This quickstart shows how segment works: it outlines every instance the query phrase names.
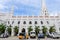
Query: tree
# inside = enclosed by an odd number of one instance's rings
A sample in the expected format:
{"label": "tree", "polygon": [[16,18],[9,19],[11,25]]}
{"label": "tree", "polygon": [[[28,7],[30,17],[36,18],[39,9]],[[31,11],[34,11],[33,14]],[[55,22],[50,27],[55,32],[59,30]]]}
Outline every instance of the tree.
{"label": "tree", "polygon": [[42,30],[43,33],[46,37],[47,28],[45,26],[41,26],[43,27]]}
{"label": "tree", "polygon": [[18,34],[18,27],[16,25],[14,28],[15,36]]}
{"label": "tree", "polygon": [[11,26],[8,26],[7,30],[8,34],[12,35],[11,34],[12,31]]}
{"label": "tree", "polygon": [[0,34],[4,33],[6,28],[6,25],[2,24],[0,24]]}
{"label": "tree", "polygon": [[39,26],[35,26],[35,31],[37,36],[39,32],[40,31],[40,27]]}
{"label": "tree", "polygon": [[29,26],[28,31],[29,36],[30,34],[30,33],[33,29],[32,30],[32,26]]}
{"label": "tree", "polygon": [[51,26],[49,30],[50,34],[51,33],[56,31],[54,27],[55,26]]}

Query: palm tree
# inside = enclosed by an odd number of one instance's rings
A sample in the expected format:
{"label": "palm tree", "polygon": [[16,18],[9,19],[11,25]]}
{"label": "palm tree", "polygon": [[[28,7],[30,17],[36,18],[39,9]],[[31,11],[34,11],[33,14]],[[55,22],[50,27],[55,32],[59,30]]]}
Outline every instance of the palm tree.
{"label": "palm tree", "polygon": [[39,26],[35,26],[35,31],[37,36],[39,32],[40,31],[40,27]]}
{"label": "palm tree", "polygon": [[12,25],[8,26],[7,31],[9,35],[11,35],[12,29],[11,30],[11,26]]}
{"label": "palm tree", "polygon": [[47,28],[45,26],[41,26],[43,27],[42,30],[43,33],[46,37]]}
{"label": "palm tree", "polygon": [[14,28],[15,36],[18,34],[18,27],[16,25]]}
{"label": "palm tree", "polygon": [[30,34],[30,33],[33,29],[32,30],[32,26],[29,26],[28,31],[29,36]]}
{"label": "palm tree", "polygon": [[0,34],[4,33],[6,28],[6,25],[2,24],[0,24]]}
{"label": "palm tree", "polygon": [[50,34],[51,33],[56,31],[54,27],[55,26],[51,26],[49,30]]}

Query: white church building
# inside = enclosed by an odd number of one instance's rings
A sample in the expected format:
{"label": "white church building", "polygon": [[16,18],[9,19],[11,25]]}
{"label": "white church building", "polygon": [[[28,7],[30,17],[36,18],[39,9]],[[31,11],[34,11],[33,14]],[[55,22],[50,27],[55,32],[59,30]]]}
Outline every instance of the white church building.
{"label": "white church building", "polygon": [[[0,23],[4,23],[4,21],[7,26],[11,25],[12,26],[12,35],[14,35],[14,29],[13,29],[16,25],[17,26],[19,27],[19,31],[20,33],[22,29],[25,28],[26,32],[28,32],[28,29],[26,29],[30,26],[32,26],[33,30],[35,26],[39,26],[41,30],[42,26],[46,26],[49,30],[50,26],[54,26],[56,30],[56,32],[60,32],[60,15],[58,15],[59,13],[58,14],[57,12],[57,16],[53,16],[49,15],[46,5],[44,0],[42,0],[42,4],[41,13],[40,14],[42,15],[38,16],[14,16],[14,11],[13,13],[14,9],[12,7],[11,12],[7,13],[9,12],[1,13],[0,14]],[[18,23],[19,23],[19,24],[18,25]]]}

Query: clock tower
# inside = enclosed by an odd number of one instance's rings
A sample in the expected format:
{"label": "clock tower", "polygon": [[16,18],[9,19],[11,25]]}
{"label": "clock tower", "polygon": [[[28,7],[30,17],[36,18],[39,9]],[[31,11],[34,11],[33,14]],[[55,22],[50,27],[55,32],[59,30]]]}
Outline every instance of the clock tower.
{"label": "clock tower", "polygon": [[49,16],[48,11],[46,7],[45,1],[47,0],[41,0],[42,2],[42,6],[41,11],[42,9],[41,14],[43,16]]}

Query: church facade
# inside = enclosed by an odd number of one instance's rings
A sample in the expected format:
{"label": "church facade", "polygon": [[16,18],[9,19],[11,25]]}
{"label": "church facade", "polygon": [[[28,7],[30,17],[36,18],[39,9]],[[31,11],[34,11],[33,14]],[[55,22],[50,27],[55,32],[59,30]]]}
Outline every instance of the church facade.
{"label": "church facade", "polygon": [[[28,32],[28,29],[26,29],[30,26],[32,26],[33,30],[35,27],[35,26],[39,26],[41,30],[43,25],[44,26],[46,26],[49,30],[50,26],[54,26],[56,30],[56,32],[60,32],[60,15],[54,16],[50,16],[46,7],[45,2],[46,1],[42,0],[42,2],[41,15],[39,16],[14,16],[13,13],[14,15],[13,8],[10,13],[0,13],[0,22],[4,23],[8,26],[11,25],[12,27],[12,37],[14,34],[14,27],[17,26],[19,27],[19,31],[20,33],[22,29],[25,28],[26,32]],[[58,14],[58,13],[57,12],[57,14]]]}

